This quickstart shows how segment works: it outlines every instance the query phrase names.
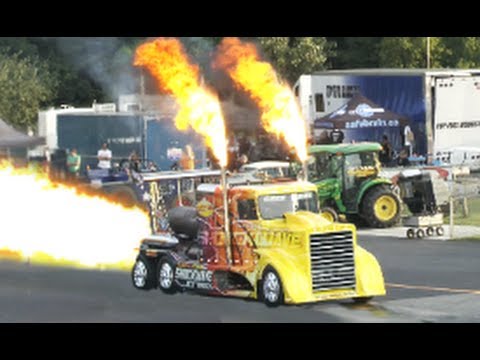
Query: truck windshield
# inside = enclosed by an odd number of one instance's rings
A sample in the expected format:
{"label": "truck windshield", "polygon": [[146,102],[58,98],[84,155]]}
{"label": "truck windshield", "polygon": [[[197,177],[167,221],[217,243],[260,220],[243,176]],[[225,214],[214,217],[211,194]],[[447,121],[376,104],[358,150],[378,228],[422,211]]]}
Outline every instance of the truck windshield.
{"label": "truck windshield", "polygon": [[318,200],[316,194],[313,192],[305,192],[299,193],[284,194],[259,196],[259,209],[262,218],[266,220],[278,219],[282,218],[285,213],[301,211],[310,211],[318,214]]}

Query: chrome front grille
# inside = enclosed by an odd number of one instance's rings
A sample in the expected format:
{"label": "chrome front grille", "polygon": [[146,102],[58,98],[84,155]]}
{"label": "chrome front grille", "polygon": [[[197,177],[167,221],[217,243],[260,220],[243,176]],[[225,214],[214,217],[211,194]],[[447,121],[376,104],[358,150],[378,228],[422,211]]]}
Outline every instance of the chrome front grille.
{"label": "chrome front grille", "polygon": [[353,235],[351,231],[320,234],[311,234],[310,239],[311,273],[312,275],[312,288],[314,292],[319,291],[342,289],[355,289],[355,272],[353,246]]}

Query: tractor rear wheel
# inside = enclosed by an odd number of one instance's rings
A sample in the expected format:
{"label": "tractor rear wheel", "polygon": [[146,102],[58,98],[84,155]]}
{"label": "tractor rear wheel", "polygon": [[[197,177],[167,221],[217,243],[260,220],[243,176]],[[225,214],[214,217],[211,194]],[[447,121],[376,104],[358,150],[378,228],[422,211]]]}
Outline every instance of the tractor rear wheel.
{"label": "tractor rear wheel", "polygon": [[386,228],[391,227],[399,221],[401,207],[399,199],[389,187],[381,185],[375,187],[366,193],[362,201],[362,216],[369,226],[377,228]]}

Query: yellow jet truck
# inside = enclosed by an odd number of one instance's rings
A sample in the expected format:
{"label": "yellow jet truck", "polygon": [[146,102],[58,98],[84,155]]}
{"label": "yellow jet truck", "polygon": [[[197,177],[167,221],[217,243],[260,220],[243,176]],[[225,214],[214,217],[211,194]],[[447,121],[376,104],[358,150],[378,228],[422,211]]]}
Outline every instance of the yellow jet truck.
{"label": "yellow jet truck", "polygon": [[163,214],[154,223],[164,224],[155,228],[152,235],[142,240],[138,256],[131,273],[134,287],[144,290],[158,288],[166,293],[189,290],[224,296],[248,297],[264,301],[267,306],[308,303],[327,300],[352,298],[356,301],[366,302],[375,296],[385,295],[385,286],[381,268],[375,257],[357,244],[356,227],[352,224],[333,223],[320,215],[316,185],[301,181],[260,184],[244,184],[229,179],[226,186],[214,183],[200,184],[195,189],[195,203],[188,207],[178,207],[162,212],[161,190],[154,179],[150,179],[149,188],[151,195],[151,214]]}

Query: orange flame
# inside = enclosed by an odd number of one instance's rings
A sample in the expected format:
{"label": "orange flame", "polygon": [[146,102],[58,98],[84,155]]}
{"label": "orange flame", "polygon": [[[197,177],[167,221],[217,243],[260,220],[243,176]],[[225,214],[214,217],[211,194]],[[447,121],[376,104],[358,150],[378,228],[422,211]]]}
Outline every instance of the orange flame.
{"label": "orange flame", "polygon": [[268,132],[273,133],[278,137],[283,136],[288,145],[294,148],[300,160],[304,162],[307,158],[307,138],[306,123],[301,114],[299,107],[289,86],[279,81],[273,68],[269,63],[260,60],[255,44],[243,43],[237,38],[224,38],[220,45],[214,61],[214,67],[224,69],[237,85],[245,90],[259,106],[262,113],[261,117],[263,126]]}
{"label": "orange flame", "polygon": [[149,223],[147,214],[136,208],[129,209],[96,196],[80,194],[74,188],[51,182],[45,175],[37,174],[27,169],[17,169],[7,162],[1,162],[0,167],[0,218],[2,222],[0,229],[0,255],[10,255],[15,254],[15,258],[44,263],[88,267],[107,267],[127,269],[132,265],[135,258],[135,249],[143,237],[149,234]]}
{"label": "orange flame", "polygon": [[135,56],[134,65],[146,67],[156,79],[160,88],[164,91],[172,94],[177,98],[180,108],[175,119],[175,125],[180,130],[187,130],[189,125],[197,132],[205,137],[207,146],[211,148],[220,165],[224,167],[227,163],[227,150],[225,125],[218,97],[199,83],[199,70],[198,66],[190,63],[182,45],[178,40],[174,39],[159,38],[138,47]]}

